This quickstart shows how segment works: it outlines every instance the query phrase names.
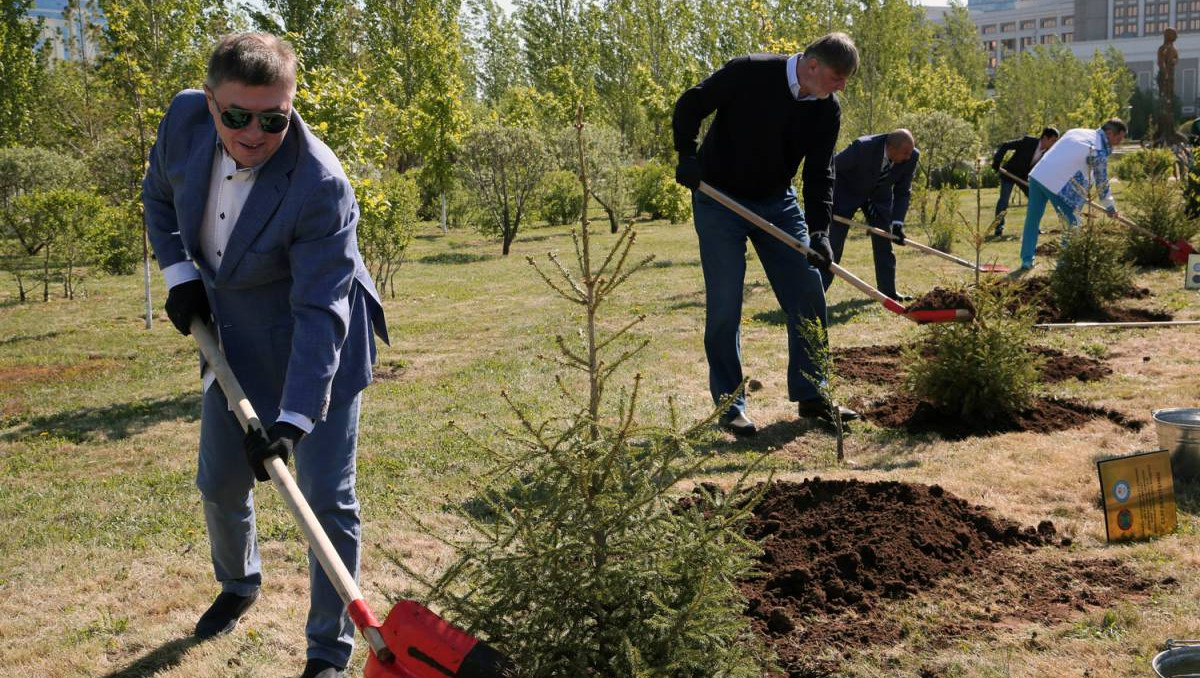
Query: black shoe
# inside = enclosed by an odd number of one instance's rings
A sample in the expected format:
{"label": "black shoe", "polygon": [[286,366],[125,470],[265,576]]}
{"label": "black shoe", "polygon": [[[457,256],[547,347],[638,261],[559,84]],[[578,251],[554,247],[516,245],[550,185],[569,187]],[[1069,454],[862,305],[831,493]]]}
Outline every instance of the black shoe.
{"label": "black shoe", "polygon": [[893,299],[901,303],[906,303],[910,302],[914,300],[913,296],[901,293],[897,293],[897,294],[893,296]]}
{"label": "black shoe", "polygon": [[307,660],[305,668],[300,678],[344,678],[344,667],[339,667],[325,660],[317,658],[311,658]]}
{"label": "black shoe", "polygon": [[249,596],[242,596],[228,592],[222,592],[198,621],[195,628],[194,636],[200,639],[207,639],[226,634],[232,631],[240,617],[244,615],[257,599],[258,595],[257,591]]}
{"label": "black shoe", "polygon": [[993,235],[998,238],[1002,236],[1004,232],[1004,224],[1001,223],[997,225],[994,231]]}
{"label": "black shoe", "polygon": [[[820,398],[815,398],[798,402],[798,417],[809,419],[815,418],[827,423],[832,423],[831,408],[828,402]],[[860,416],[857,412],[844,406],[838,405],[837,410],[843,422],[859,420]]]}
{"label": "black shoe", "polygon": [[755,424],[743,413],[739,413],[732,417],[723,417],[720,424],[722,428],[740,437],[747,437],[755,435],[757,431]]}

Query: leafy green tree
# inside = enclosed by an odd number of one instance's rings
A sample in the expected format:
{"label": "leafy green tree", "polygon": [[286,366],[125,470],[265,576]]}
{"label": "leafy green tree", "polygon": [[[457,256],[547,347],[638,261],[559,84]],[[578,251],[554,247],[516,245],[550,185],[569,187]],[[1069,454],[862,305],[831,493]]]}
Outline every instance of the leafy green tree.
{"label": "leafy green tree", "polygon": [[34,105],[38,99],[38,93],[44,79],[46,64],[46,55],[39,45],[43,21],[30,18],[28,12],[33,6],[33,0],[11,0],[0,6],[0,148],[15,145],[21,140],[29,140],[34,120]]}
{"label": "leafy green tree", "polygon": [[905,85],[896,75],[915,64],[928,61],[929,31],[925,24],[922,9],[904,0],[865,0],[854,10],[851,33],[860,53],[860,68],[858,74],[850,79],[846,91],[842,132],[843,138],[852,138],[884,129],[890,125],[901,111],[900,104]]}
{"label": "leafy green tree", "polygon": [[474,194],[484,219],[480,226],[482,233],[500,235],[503,255],[507,255],[523,220],[527,218],[532,198],[542,175],[550,166],[550,155],[540,135],[530,129],[490,125],[473,130],[465,139],[458,167],[464,183]]}
{"label": "leafy green tree", "polygon": [[388,171],[379,179],[364,178],[354,181],[355,193],[361,209],[361,215],[357,229],[359,245],[364,259],[371,268],[373,277],[381,291],[395,297],[394,278],[404,261],[418,221],[417,211],[420,205],[420,195],[416,181],[410,176]]}
{"label": "leafy green tree", "polygon": [[[617,233],[631,206],[631,179],[627,169],[631,163],[631,157],[626,143],[620,132],[613,128],[601,125],[587,125],[583,131],[583,153],[586,160],[589,193],[600,205],[609,219],[611,233]],[[565,146],[562,165],[578,175],[580,171],[579,153],[570,153],[570,146],[576,130],[568,130],[562,138]]]}
{"label": "leafy green tree", "polygon": [[1086,64],[1086,81],[1083,86],[1078,106],[1067,115],[1067,127],[1099,127],[1106,119],[1123,113],[1125,106],[1129,103],[1135,88],[1135,76],[1126,66],[1123,56],[1114,48],[1110,47],[1105,53],[1096,50],[1091,61]]}
{"label": "leafy green tree", "polygon": [[[17,199],[27,195],[82,185],[87,174],[84,164],[71,156],[44,148],[13,147],[0,149],[0,211],[9,210]],[[28,219],[14,219],[6,221],[3,239],[12,239],[19,247],[19,252],[26,256],[38,253],[45,245],[44,239],[45,233],[31,228]]]}
{"label": "leafy green tree", "polygon": [[945,65],[957,73],[966,84],[971,95],[982,96],[987,84],[987,55],[980,42],[977,28],[968,11],[965,3],[960,0],[951,0],[948,11],[944,14],[942,24],[936,35],[933,45],[935,61]]}
{"label": "leafy green tree", "polygon": [[488,105],[495,106],[506,91],[513,87],[527,83],[516,21],[506,16],[496,0],[468,0],[464,3],[463,36],[468,56],[466,60],[472,75],[473,95]]}
{"label": "leafy green tree", "polygon": [[244,4],[256,29],[285,37],[294,45],[304,69],[323,67],[334,69],[354,62],[353,46],[357,43],[354,26],[358,13],[356,6],[347,0],[263,0],[261,5]]}

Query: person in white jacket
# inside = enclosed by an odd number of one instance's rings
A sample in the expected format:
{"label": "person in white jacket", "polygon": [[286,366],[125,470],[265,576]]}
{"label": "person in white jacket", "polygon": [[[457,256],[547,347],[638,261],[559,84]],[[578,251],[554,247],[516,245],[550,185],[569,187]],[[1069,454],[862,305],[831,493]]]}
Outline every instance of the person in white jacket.
{"label": "person in white jacket", "polygon": [[1078,209],[1087,202],[1089,190],[1094,186],[1098,192],[1100,203],[1113,218],[1118,215],[1108,180],[1107,161],[1114,148],[1123,141],[1127,133],[1127,125],[1117,117],[1105,122],[1099,130],[1078,128],[1069,130],[1050,148],[1029,174],[1029,201],[1023,231],[1021,251],[1021,269],[1027,270],[1033,268],[1041,220],[1048,201],[1065,218],[1071,228],[1078,227]]}

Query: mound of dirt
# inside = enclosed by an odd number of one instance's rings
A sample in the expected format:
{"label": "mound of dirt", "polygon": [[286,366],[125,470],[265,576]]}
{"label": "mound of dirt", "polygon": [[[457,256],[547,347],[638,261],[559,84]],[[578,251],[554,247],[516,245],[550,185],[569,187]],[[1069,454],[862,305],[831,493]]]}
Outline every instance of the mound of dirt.
{"label": "mound of dirt", "polygon": [[852,401],[851,405],[866,419],[881,427],[901,429],[910,434],[936,433],[947,439],[958,440],[970,437],[1022,431],[1045,433],[1076,428],[1098,418],[1107,418],[1114,424],[1133,431],[1140,431],[1146,422],[1128,417],[1123,413],[1068,399],[1039,397],[1029,406],[1015,413],[1000,415],[993,419],[965,419],[952,412],[948,412],[914,396],[906,394],[896,394],[880,400],[871,402]]}
{"label": "mound of dirt", "polygon": [[[894,613],[894,601],[927,593],[965,607],[961,617],[952,611],[946,615],[938,636],[944,642],[967,633],[978,633],[1016,616],[1043,621],[1064,618],[1081,610],[1148,589],[1152,584],[1118,563],[1107,561],[1064,562],[1056,550],[1040,562],[1035,555],[1046,545],[1069,544],[1048,520],[1026,529],[945,492],[941,487],[893,482],[813,479],[801,483],[779,482],[770,485],[748,524],[748,535],[762,541],[761,576],[741,583],[753,627],[772,647],[790,678],[833,675],[841,659],[874,646],[893,644],[903,636],[902,623]],[[982,616],[966,609],[986,610]]]}
{"label": "mound of dirt", "polygon": [[[1058,323],[1082,321],[1107,322],[1140,322],[1173,320],[1173,315],[1163,310],[1149,309],[1119,305],[1113,305],[1092,314],[1076,316],[1066,313],[1055,305],[1051,292],[1049,278],[1045,276],[1036,276],[1010,281],[1017,289],[1016,298],[1033,303],[1037,307],[1036,323]],[[1124,295],[1125,299],[1143,300],[1151,296],[1150,289],[1131,287]]]}
{"label": "mound of dirt", "polygon": [[[902,347],[898,345],[876,345],[863,347],[835,348],[832,355],[836,373],[839,377],[887,386],[898,386],[903,382],[904,366],[902,362]],[[1037,346],[1031,349],[1044,360],[1041,379],[1045,383],[1054,383],[1076,379],[1087,382],[1102,379],[1112,374],[1112,369],[1102,362],[1093,358],[1066,354],[1056,349]]]}
{"label": "mound of dirt", "polygon": [[976,310],[969,297],[964,293],[935,287],[905,308],[905,313],[910,313],[918,311],[943,310],[963,309],[968,310],[974,315]]}

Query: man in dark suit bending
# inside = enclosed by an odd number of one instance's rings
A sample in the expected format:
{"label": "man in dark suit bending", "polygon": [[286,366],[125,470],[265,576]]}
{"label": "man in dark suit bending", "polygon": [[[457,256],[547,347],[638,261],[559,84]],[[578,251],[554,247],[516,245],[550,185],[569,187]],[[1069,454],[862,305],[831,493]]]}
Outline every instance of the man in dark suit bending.
{"label": "man in dark suit bending", "polygon": [[[1028,135],[1002,143],[996,150],[992,164],[993,170],[999,172],[1001,168],[1021,179],[1027,183],[1029,174],[1033,166],[1040,160],[1042,156],[1058,139],[1060,135],[1055,127],[1045,127],[1040,137]],[[1007,210],[1012,190],[1015,182],[1001,173],[999,198],[996,207],[995,214],[1000,218],[993,234],[998,237],[1003,234],[1004,224],[1002,213]],[[1020,185],[1020,190],[1028,196],[1027,185]],[[1003,158],[1010,152],[1012,153],[1006,163]]]}
{"label": "man in dark suit bending", "polygon": [[[860,137],[835,156],[835,185],[833,211],[834,216],[852,219],[858,210],[862,209],[869,225],[891,233],[897,244],[903,245],[905,237],[903,226],[911,195],[911,186],[919,155],[910,130],[900,128],[888,133]],[[902,301],[909,299],[898,294],[896,287],[896,260],[892,248],[892,240],[871,234],[877,288],[887,296]],[[847,225],[835,220],[831,225],[830,239],[835,260],[840,262],[849,229]],[[832,272],[824,269],[821,276],[827,290],[833,280]]]}

